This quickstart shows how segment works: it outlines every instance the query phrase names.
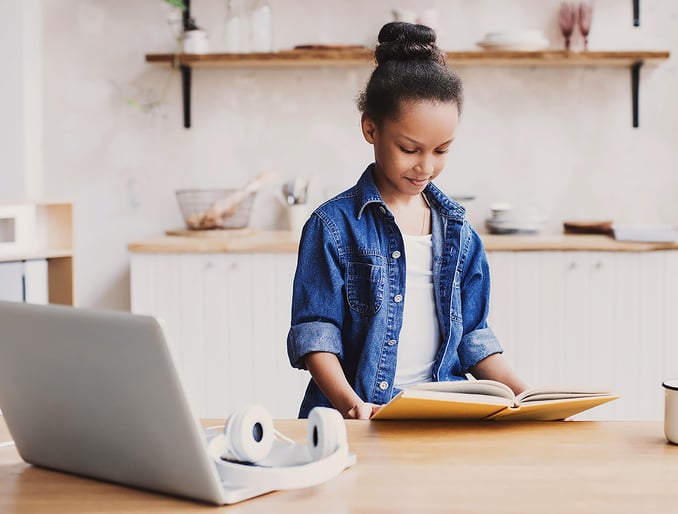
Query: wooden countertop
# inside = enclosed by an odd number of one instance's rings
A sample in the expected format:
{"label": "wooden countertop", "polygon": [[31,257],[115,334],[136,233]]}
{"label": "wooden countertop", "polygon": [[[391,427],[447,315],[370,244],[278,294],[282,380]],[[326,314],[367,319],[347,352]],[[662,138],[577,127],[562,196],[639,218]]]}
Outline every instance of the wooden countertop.
{"label": "wooden countertop", "polygon": [[[305,489],[275,492],[237,504],[219,508],[32,467],[22,461],[14,448],[0,448],[0,512],[65,514],[92,513],[204,512],[301,514],[322,512],[361,513],[381,512],[396,513],[430,512],[551,514],[594,513],[636,514],[640,512],[664,513],[675,512],[678,499],[675,478],[678,474],[678,445],[669,444],[664,437],[662,422],[596,422],[574,421],[550,422],[386,422],[346,421],[349,449],[357,455],[357,464],[325,484]],[[305,444],[306,422],[301,420],[276,420],[276,428],[286,435]],[[0,441],[8,435],[0,417]]]}
{"label": "wooden countertop", "polygon": [[[133,253],[296,253],[298,246],[297,236],[291,232],[248,230],[221,231],[188,235],[163,235],[128,244],[128,250]],[[619,251],[626,252],[668,250],[678,250],[678,242],[659,243],[622,242],[603,235],[576,235],[556,233],[552,234],[518,235],[502,235],[480,234],[487,251]],[[184,234],[188,231],[176,231]]]}

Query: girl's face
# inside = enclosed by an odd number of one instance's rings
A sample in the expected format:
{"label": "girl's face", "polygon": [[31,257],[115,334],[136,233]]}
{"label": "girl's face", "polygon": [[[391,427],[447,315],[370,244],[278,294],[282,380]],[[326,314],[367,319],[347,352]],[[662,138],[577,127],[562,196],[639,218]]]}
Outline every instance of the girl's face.
{"label": "girl's face", "polygon": [[446,160],[447,153],[454,139],[459,119],[458,109],[455,103],[448,102],[444,103],[431,101],[414,101],[401,104],[399,117],[395,119],[386,119],[380,127],[364,114],[361,121],[364,138],[374,146],[375,160],[375,182],[384,200],[391,199],[403,199],[408,196],[419,195],[430,181],[436,178],[443,170]]}

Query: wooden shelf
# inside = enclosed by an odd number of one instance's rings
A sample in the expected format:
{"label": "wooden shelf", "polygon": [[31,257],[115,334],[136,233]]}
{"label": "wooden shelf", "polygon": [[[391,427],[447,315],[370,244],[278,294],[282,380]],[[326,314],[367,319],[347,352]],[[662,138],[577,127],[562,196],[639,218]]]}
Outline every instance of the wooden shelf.
{"label": "wooden shelf", "polygon": [[[632,117],[632,127],[639,127],[639,99],[640,69],[645,64],[656,64],[669,58],[671,52],[663,50],[615,50],[574,52],[561,50],[526,51],[474,50],[447,52],[447,61],[449,66],[519,66],[542,67],[629,67],[631,74]],[[229,54],[225,53],[195,54],[146,54],[146,61],[155,64],[168,65],[181,70],[184,128],[191,128],[191,85],[193,68],[238,67],[306,67],[356,65],[373,65],[374,54],[372,49],[366,48],[357,49],[306,49],[286,50],[270,53]]]}
{"label": "wooden shelf", "polygon": [[[670,58],[670,51],[656,51],[616,50],[575,52],[560,50],[528,51],[509,51],[470,50],[446,52],[449,66],[612,66],[627,67],[639,62],[656,63]],[[195,68],[223,67],[282,66],[318,66],[369,65],[373,64],[373,50],[366,48],[346,50],[288,50],[272,53],[231,54],[225,53],[197,54],[146,54],[146,61],[150,63],[170,65],[175,67],[188,66]]]}
{"label": "wooden shelf", "polygon": [[[208,66],[274,66],[279,65],[308,66],[350,64],[365,64],[373,62],[373,49],[360,47],[356,49],[295,49],[271,53],[249,54],[146,54],[146,62],[170,64],[181,71],[184,128],[191,128],[191,88],[193,67]],[[644,62],[669,59],[669,51],[601,51],[574,53],[575,52],[553,50],[533,52],[481,51],[467,51],[447,52],[448,63],[452,66],[472,65],[499,66],[511,65],[542,66],[564,65],[571,66],[628,66],[631,71],[632,109],[632,127],[639,127],[638,101],[639,95],[640,69]],[[191,23],[191,0],[184,0],[183,21],[183,30],[189,30]],[[633,10],[634,26],[640,26],[640,0],[633,0]]]}

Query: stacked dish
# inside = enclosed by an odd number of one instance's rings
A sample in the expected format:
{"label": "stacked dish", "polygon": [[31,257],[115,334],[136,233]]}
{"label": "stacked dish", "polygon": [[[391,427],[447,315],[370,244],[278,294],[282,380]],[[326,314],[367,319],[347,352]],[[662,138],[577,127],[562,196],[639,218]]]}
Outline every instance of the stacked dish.
{"label": "stacked dish", "polygon": [[482,41],[475,44],[487,50],[535,51],[542,50],[548,47],[549,42],[540,30],[507,30],[487,33]]}
{"label": "stacked dish", "polygon": [[485,220],[485,224],[489,233],[496,234],[538,233],[541,229],[545,220],[544,216],[540,215],[535,209],[531,208],[514,209],[512,205],[505,203],[498,203],[490,205],[491,216]]}

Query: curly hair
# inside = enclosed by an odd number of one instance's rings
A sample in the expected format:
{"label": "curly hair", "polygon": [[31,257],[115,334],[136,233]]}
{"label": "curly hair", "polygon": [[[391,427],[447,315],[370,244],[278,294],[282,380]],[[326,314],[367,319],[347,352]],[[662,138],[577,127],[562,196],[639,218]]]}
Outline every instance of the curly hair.
{"label": "curly hair", "polygon": [[446,66],[445,53],[436,45],[436,32],[428,26],[400,22],[391,22],[383,26],[379,33],[375,54],[377,64],[365,88],[358,97],[358,109],[379,125],[386,119],[396,119],[399,115],[400,105],[404,102],[426,100],[455,103],[460,114],[463,102],[463,90],[461,81],[457,75]]}

